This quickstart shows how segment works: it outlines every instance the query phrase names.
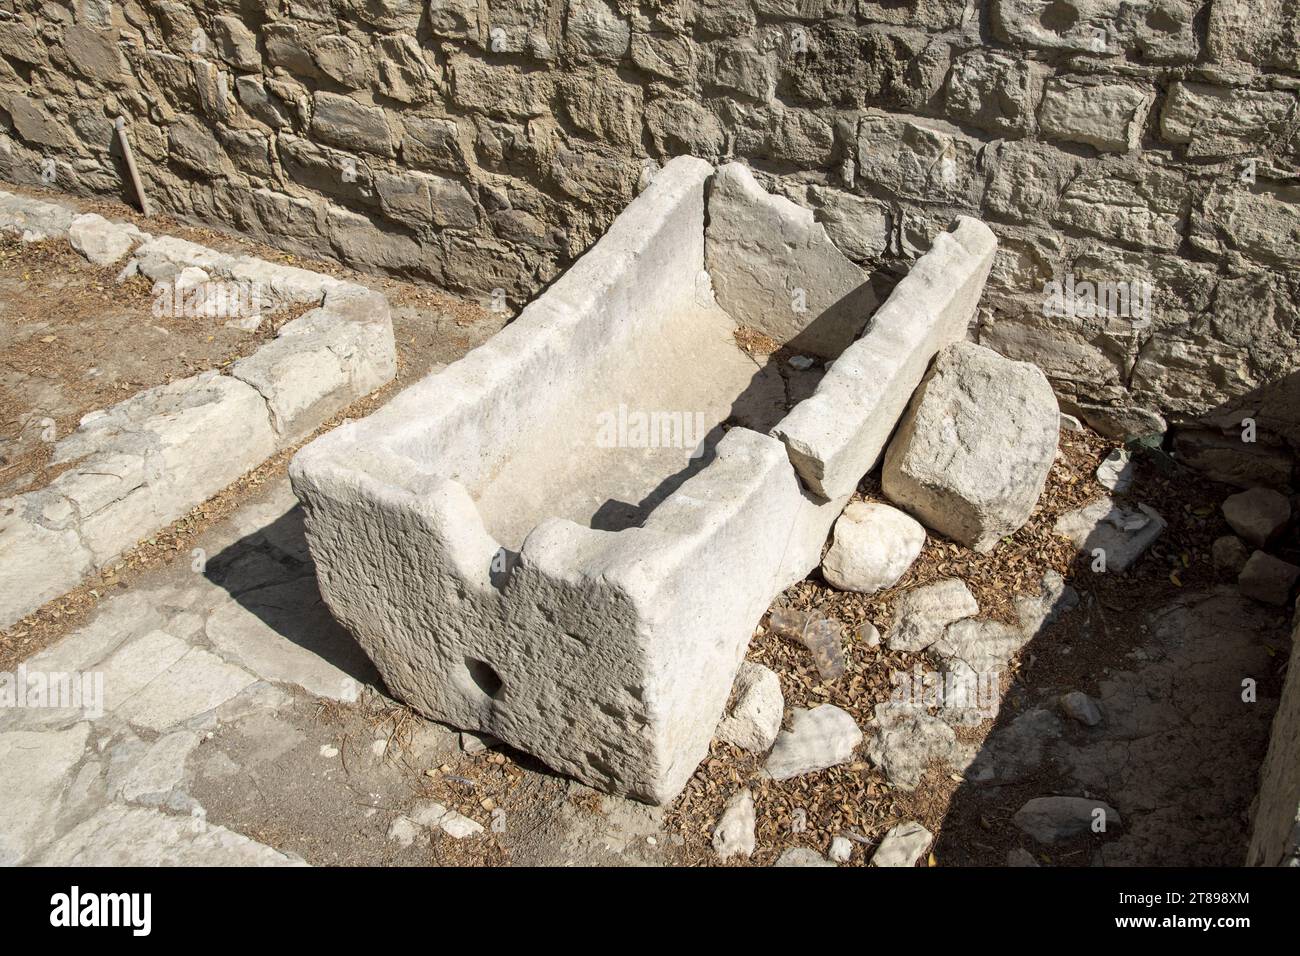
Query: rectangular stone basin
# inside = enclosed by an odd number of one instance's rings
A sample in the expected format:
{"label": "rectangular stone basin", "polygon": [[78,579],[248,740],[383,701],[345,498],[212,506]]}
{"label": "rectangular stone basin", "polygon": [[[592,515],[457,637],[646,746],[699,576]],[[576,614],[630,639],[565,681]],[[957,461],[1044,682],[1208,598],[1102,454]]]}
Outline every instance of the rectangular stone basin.
{"label": "rectangular stone basin", "polygon": [[[853,489],[806,486],[780,433],[785,407],[768,401],[773,375],[735,343],[737,324],[706,270],[706,204],[722,173],[697,158],[681,157],[668,163],[595,246],[499,334],[463,359],[410,387],[373,415],[321,436],[295,456],[289,474],[306,513],[308,537],[324,599],[370,655],[392,693],[426,717],[494,736],[597,788],[660,804],[677,795],[705,754],[754,628],[775,595],[818,565],[825,536]],[[896,317],[848,345],[817,388],[844,389],[866,362],[894,367],[887,397],[832,419],[841,442],[799,438],[800,469],[819,474],[818,455],[836,455],[832,470],[870,469],[893,425],[935,350],[964,335],[996,246],[986,227],[968,219],[937,239],[929,268],[917,267],[880,311]],[[764,194],[754,202],[778,204],[763,212],[795,220],[802,236],[823,239],[809,212]],[[843,322],[851,296],[836,294],[835,323]],[[755,275],[777,275],[776,263],[757,261]],[[918,302],[915,310],[897,308],[899,293]],[[767,422],[755,407],[774,408]]]}

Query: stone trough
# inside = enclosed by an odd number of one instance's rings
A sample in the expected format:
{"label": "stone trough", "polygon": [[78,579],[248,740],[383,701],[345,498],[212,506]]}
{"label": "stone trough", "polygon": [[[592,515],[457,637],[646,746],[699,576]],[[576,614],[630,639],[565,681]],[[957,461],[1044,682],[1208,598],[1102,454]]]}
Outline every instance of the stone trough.
{"label": "stone trough", "polygon": [[[453,365],[414,384],[369,418],[343,425],[301,450],[290,466],[324,598],[376,664],[391,692],[423,714],[460,728],[490,734],[597,788],[660,804],[676,796],[706,753],[752,633],[774,596],[817,566],[829,529],[885,442],[936,350],[964,336],[995,253],[996,241],[984,224],[966,218],[941,235],[878,311],[865,274],[834,248],[810,212],[763,191],[744,168],[682,157],[668,163],[592,249],[493,339]],[[735,344],[739,324],[833,362],[810,397],[765,419],[752,411],[772,387],[772,373]]]}

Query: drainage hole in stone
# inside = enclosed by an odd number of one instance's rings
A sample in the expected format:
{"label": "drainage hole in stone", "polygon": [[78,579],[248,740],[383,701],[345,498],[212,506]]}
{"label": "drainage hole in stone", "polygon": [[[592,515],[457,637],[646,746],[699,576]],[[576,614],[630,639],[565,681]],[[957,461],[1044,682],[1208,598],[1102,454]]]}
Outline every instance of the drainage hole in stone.
{"label": "drainage hole in stone", "polygon": [[497,698],[503,686],[503,681],[494,669],[486,662],[470,657],[465,657],[465,664],[469,677],[477,688],[489,698]]}

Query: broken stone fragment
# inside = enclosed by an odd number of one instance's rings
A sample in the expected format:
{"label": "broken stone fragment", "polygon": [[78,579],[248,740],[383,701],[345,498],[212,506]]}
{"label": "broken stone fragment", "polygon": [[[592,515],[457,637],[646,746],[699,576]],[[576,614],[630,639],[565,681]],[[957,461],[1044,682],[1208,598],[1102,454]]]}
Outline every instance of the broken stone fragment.
{"label": "broken stone fragment", "polygon": [[823,704],[811,710],[794,708],[790,729],[780,734],[764,767],[765,772],[774,780],[783,780],[848,762],[864,736],[852,716],[839,708],[829,704]]}
{"label": "broken stone fragment", "polygon": [[947,578],[907,592],[896,604],[895,619],[886,639],[887,646],[893,651],[916,652],[923,650],[939,639],[949,625],[956,621],[973,616],[979,612],[978,603],[964,582],[956,578]]}
{"label": "broken stone fragment", "polygon": [[908,821],[895,826],[888,831],[872,858],[871,865],[878,867],[913,867],[924,855],[934,835],[918,822]]}
{"label": "broken stone fragment", "polygon": [[712,844],[720,859],[724,860],[734,856],[751,857],[756,847],[755,833],[756,817],[752,794],[749,789],[743,789],[732,796],[726,803],[719,821],[712,834]]}
{"label": "broken stone fragment", "polygon": [[1013,821],[1019,829],[1040,842],[1049,844],[1093,832],[1104,833],[1114,826],[1121,825],[1122,821],[1118,812],[1102,801],[1080,797],[1053,796],[1030,799],[1013,817]]}
{"label": "broken stone fragment", "polygon": [[1226,535],[1218,538],[1213,542],[1211,549],[1212,558],[1215,568],[1236,577],[1245,565],[1251,553],[1242,540],[1234,535]]}
{"label": "broken stone fragment", "polygon": [[1223,502],[1222,509],[1225,518],[1230,527],[1249,544],[1257,548],[1264,548],[1288,523],[1291,511],[1289,499],[1278,491],[1261,487],[1251,489],[1232,495]]}
{"label": "broken stone fragment", "polygon": [[1103,497],[1077,510],[1063,515],[1055,523],[1054,532],[1070,539],[1078,550],[1092,553],[1095,559],[1104,559],[1104,570],[1123,572],[1135,562],[1163,533],[1166,523],[1155,510],[1144,504],[1139,504],[1136,511],[1116,504],[1108,497]]}
{"label": "broken stone fragment", "polygon": [[764,752],[771,747],[780,730],[784,708],[784,701],[777,674],[762,665],[747,661],[742,663],[733,688],[734,705],[719,723],[715,734],[716,738],[752,752]]}
{"label": "broken stone fragment", "polygon": [[482,825],[471,819],[434,801],[420,801],[413,809],[409,817],[400,817],[399,820],[406,820],[413,825],[424,828],[436,828],[456,839],[462,839],[484,833]]}
{"label": "broken stone fragment", "polygon": [[388,839],[399,844],[403,849],[412,846],[419,835],[419,829],[407,816],[398,816],[392,823],[387,832]]}
{"label": "broken stone fragment", "polygon": [[973,674],[988,674],[1001,670],[1010,659],[1033,636],[1018,627],[995,621],[965,619],[952,623],[930,648],[944,662],[960,662],[966,665]]}
{"label": "broken stone fragment", "polygon": [[832,840],[827,853],[830,860],[836,863],[846,863],[851,860],[853,849],[853,842],[844,836],[836,836]]}
{"label": "broken stone fragment", "polygon": [[872,763],[883,771],[891,784],[905,790],[913,790],[920,782],[932,761],[948,763],[960,770],[967,761],[951,726],[939,718],[930,715],[919,705],[893,702],[876,706],[867,753]]}
{"label": "broken stone fragment", "polygon": [[1239,574],[1238,587],[1242,594],[1255,600],[1280,607],[1286,606],[1297,581],[1300,577],[1300,567],[1257,550],[1250,557]]}
{"label": "broken stone fragment", "polygon": [[785,850],[773,865],[775,867],[835,867],[834,863],[827,860],[820,854],[811,849],[799,847]]}
{"label": "broken stone fragment", "polygon": [[73,218],[67,231],[70,243],[76,251],[93,264],[101,266],[113,265],[128,254],[136,243],[144,241],[148,237],[135,227],[127,224],[114,223],[94,213],[86,213]]}
{"label": "broken stone fragment", "polygon": [[835,524],[831,546],[822,562],[822,573],[827,582],[838,589],[868,594],[893,586],[910,567],[920,553],[925,543],[925,530],[921,524],[898,509],[880,503],[852,502]]}
{"label": "broken stone fragment", "polygon": [[1096,472],[1096,478],[1101,485],[1111,491],[1120,494],[1126,493],[1132,484],[1135,469],[1129,453],[1124,449],[1118,448],[1111,451],[1099,466]]}
{"label": "broken stone fragment", "polygon": [[500,745],[500,741],[491,735],[478,733],[471,731],[459,731],[459,744],[463,753],[474,754],[485,752]]}
{"label": "broken stone fragment", "polygon": [[1012,361],[982,346],[961,341],[940,352],[930,373],[918,388],[885,455],[881,484],[886,496],[930,527],[979,552],[990,552],[1002,538],[1024,526],[1034,510],[1056,455],[1059,436],[1059,411],[1055,395],[1043,372],[1032,364]]}
{"label": "broken stone fragment", "polygon": [[1059,703],[1062,712],[1068,717],[1088,727],[1094,727],[1101,723],[1102,717],[1100,709],[1096,701],[1086,694],[1079,691],[1072,691],[1061,696]]}

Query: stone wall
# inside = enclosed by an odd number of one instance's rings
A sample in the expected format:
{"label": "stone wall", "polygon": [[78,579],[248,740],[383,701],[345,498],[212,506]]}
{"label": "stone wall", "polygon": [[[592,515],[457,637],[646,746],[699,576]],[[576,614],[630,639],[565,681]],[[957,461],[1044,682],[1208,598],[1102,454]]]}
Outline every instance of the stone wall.
{"label": "stone wall", "polygon": [[[1091,423],[1141,435],[1279,382],[1292,368],[1300,321],[1300,8],[1291,0],[187,0],[0,1],[1,176],[76,191],[130,195],[111,136],[114,117],[124,116],[151,199],[169,212],[233,226],[299,251],[332,255],[358,266],[425,277],[517,306],[587,248],[664,159],[683,153],[748,162],[767,186],[815,210],[840,248],[889,283],[958,212],[991,222],[1003,244],[975,336],[1010,356],[1036,362]],[[1102,319],[1088,313],[1084,282],[1135,296]],[[1279,424],[1261,439],[1287,452],[1300,438],[1286,399]],[[1234,419],[1199,434],[1239,451]],[[1050,282],[1081,294],[1044,310]],[[1150,310],[1137,310],[1138,289],[1150,289]]]}

